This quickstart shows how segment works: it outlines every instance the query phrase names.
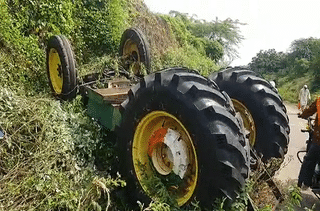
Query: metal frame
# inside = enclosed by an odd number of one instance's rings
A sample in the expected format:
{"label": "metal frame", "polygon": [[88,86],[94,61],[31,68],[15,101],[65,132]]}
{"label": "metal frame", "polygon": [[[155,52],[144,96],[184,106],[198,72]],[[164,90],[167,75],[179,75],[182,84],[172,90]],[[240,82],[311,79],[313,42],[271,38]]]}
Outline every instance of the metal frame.
{"label": "metal frame", "polygon": [[[122,118],[119,109],[122,102],[126,99],[129,89],[136,83],[140,81],[139,77],[132,75],[128,72],[124,70],[120,70],[118,73],[115,71],[104,71],[101,75],[96,73],[87,75],[78,80],[82,82],[78,85],[79,93],[83,96],[84,102],[87,108],[87,114],[91,117],[98,121],[101,125],[110,130],[114,130],[116,125],[120,123]],[[98,84],[102,84],[105,88],[97,88]],[[117,75],[124,76],[125,79],[120,79]]]}

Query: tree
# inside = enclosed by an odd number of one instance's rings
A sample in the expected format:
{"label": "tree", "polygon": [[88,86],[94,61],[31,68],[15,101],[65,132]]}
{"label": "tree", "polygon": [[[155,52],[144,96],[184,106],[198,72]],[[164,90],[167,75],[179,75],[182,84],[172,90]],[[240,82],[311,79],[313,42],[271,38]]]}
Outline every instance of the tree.
{"label": "tree", "polygon": [[217,41],[207,40],[207,42],[205,48],[206,53],[208,57],[209,57],[213,60],[217,62],[223,57],[223,46]]}
{"label": "tree", "polygon": [[310,61],[316,56],[320,54],[320,40],[312,37],[308,38],[301,38],[303,39],[294,40],[291,44],[289,53],[291,58],[298,59],[304,58]]}
{"label": "tree", "polygon": [[319,82],[320,80],[320,56],[316,57],[311,63],[310,68],[311,69],[313,70],[316,77]]}
{"label": "tree", "polygon": [[292,66],[293,66],[293,71],[295,75],[299,75],[304,73],[308,71],[309,69],[310,63],[307,59],[303,58],[300,59],[296,58],[295,59],[295,60]]}
{"label": "tree", "polygon": [[276,52],[275,49],[269,49],[269,50],[262,51],[261,49],[259,53],[257,53],[256,57],[253,57],[251,62],[249,65],[252,70],[258,72],[277,72],[280,70],[285,68],[287,63],[286,60],[286,54],[282,52]]}
{"label": "tree", "polygon": [[246,25],[237,21],[239,20],[234,21],[229,18],[222,21],[217,18],[215,21],[207,22],[204,20],[198,21],[200,20],[193,20],[189,27],[189,28],[195,36],[199,36],[206,37],[210,40],[219,42],[223,46],[225,54],[231,61],[239,57],[237,49],[238,46],[244,38],[240,33],[239,25]]}
{"label": "tree", "polygon": [[293,69],[296,74],[298,74],[309,71],[313,72],[316,77],[320,79],[320,39],[319,39],[311,37],[309,38],[304,38],[296,40],[295,40],[291,43],[289,57],[290,62],[293,66]]}
{"label": "tree", "polygon": [[[244,38],[240,33],[239,25],[245,25],[244,23],[240,23],[239,20],[233,20],[229,18],[222,21],[217,18],[213,21],[207,22],[206,20],[202,20],[196,19],[196,15],[190,16],[186,13],[180,13],[176,11],[170,11],[170,15],[174,17],[179,18],[185,22],[187,28],[195,37],[208,39],[213,42],[207,42],[210,46],[206,49],[210,48],[209,52],[210,52],[208,56],[212,55],[212,51],[214,48],[219,49],[220,47],[218,43],[223,47],[224,53],[228,58],[231,61],[239,57],[237,49],[238,46]],[[216,47],[212,48],[213,44]]]}

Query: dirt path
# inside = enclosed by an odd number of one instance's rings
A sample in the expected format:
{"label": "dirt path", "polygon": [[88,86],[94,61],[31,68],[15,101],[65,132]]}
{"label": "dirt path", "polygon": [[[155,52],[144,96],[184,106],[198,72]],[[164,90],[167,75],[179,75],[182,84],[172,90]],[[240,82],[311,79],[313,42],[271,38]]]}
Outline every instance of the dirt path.
{"label": "dirt path", "polygon": [[295,106],[288,104],[286,104],[288,116],[289,116],[290,134],[290,142],[288,147],[288,151],[285,157],[285,159],[280,170],[276,173],[275,178],[282,181],[289,180],[294,180],[298,178],[299,171],[301,165],[296,155],[299,150],[301,150],[305,149],[306,145],[305,141],[307,140],[308,136],[308,134],[300,132],[302,128],[303,129],[306,127],[307,121],[302,119],[297,118],[297,114],[299,111]]}
{"label": "dirt path", "polygon": [[[283,182],[290,182],[294,181],[296,184],[301,165],[297,157],[297,152],[300,150],[304,150],[306,146],[305,142],[308,138],[308,133],[302,133],[301,130],[305,128],[307,124],[307,120],[299,119],[296,114],[300,111],[294,105],[290,104],[286,104],[288,116],[289,116],[290,132],[290,142],[288,148],[288,152],[285,157],[285,159],[280,169],[275,173],[275,179],[279,180]],[[311,208],[316,203],[316,210],[320,210],[320,202],[310,190],[305,190],[307,191],[302,191],[303,200],[301,204],[302,209],[297,207],[295,210],[305,210],[304,207]]]}

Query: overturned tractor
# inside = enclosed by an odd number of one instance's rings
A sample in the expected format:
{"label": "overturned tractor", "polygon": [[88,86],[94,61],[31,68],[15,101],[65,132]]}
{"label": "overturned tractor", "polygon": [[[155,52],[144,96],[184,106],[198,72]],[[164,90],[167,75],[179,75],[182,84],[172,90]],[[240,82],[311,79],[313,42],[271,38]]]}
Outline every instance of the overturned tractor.
{"label": "overturned tractor", "polygon": [[[93,74],[80,78],[77,73],[75,57],[69,41],[63,36],[54,36],[49,41],[47,51],[47,66],[49,82],[54,96],[62,100],[72,100],[78,93],[82,94],[89,115],[117,134],[118,167],[121,175],[127,182],[125,193],[128,203],[135,206],[137,201],[148,203],[153,199],[164,198],[171,204],[181,207],[186,207],[196,199],[202,207],[210,208],[217,198],[225,197],[229,202],[234,199],[244,185],[250,171],[251,149],[265,161],[273,157],[283,157],[287,150],[289,139],[288,117],[282,100],[275,89],[265,80],[249,70],[228,69],[211,75],[207,78],[200,75],[195,71],[185,68],[172,68],[150,73],[150,57],[148,41],[138,28],[127,29],[121,40],[120,55],[123,60],[123,68],[116,74],[114,70],[105,70],[101,76],[97,77]],[[97,89],[94,83],[105,83],[104,88]],[[145,69],[148,75],[144,76],[141,69]]]}

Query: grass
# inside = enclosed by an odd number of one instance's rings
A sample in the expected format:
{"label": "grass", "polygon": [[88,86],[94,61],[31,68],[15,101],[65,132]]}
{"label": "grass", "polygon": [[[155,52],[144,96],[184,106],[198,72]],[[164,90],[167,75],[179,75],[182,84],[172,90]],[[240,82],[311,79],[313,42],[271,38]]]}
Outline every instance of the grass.
{"label": "grass", "polygon": [[100,127],[86,115],[79,97],[74,101],[61,104],[57,101],[46,96],[28,97],[22,96],[7,88],[0,88],[0,126],[5,133],[5,138],[0,144],[0,209],[13,210],[49,210],[56,209],[79,210],[92,209],[94,205],[98,207],[101,198],[108,202],[101,205],[106,207],[110,206],[110,191],[119,186],[124,186],[125,182],[116,177],[112,179],[110,175],[100,175],[94,168],[96,147],[101,146],[103,132]]}
{"label": "grass", "polygon": [[299,96],[300,89],[302,88],[304,84],[310,84],[311,78],[310,76],[306,75],[305,76],[298,78],[292,78],[288,76],[286,76],[282,78],[279,79],[279,89],[278,89],[281,96],[287,101],[293,103],[297,103]]}

